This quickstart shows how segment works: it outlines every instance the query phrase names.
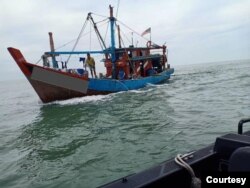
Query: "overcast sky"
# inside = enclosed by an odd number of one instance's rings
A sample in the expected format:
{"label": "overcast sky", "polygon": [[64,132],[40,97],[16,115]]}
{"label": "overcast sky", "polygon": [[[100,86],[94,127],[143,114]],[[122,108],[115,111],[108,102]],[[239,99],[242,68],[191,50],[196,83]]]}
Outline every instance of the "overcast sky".
{"label": "overcast sky", "polygon": [[[117,14],[118,19],[140,34],[150,26],[152,31],[152,40],[156,43],[161,45],[166,42],[169,50],[169,63],[173,66],[183,64],[190,64],[250,58],[250,0],[141,0],[120,0],[118,14],[116,12],[118,5],[118,0],[9,0],[0,0],[0,35],[1,39],[0,46],[0,62],[1,66],[0,71],[0,81],[8,77],[15,78],[22,78],[22,74],[7,51],[8,46],[19,48],[30,63],[36,63],[40,58],[44,51],[49,51],[48,32],[52,31],[54,35],[55,48],[76,39],[89,11],[101,15],[109,15],[108,4],[114,6],[115,15]],[[93,39],[82,37],[82,44],[78,48],[82,50],[89,50],[80,48],[80,47],[96,49],[97,45],[95,43],[94,36],[90,35]],[[131,32],[121,25],[123,32],[127,37],[122,40],[128,43],[131,38]],[[138,45],[145,45],[145,41],[141,40],[134,33],[134,44],[138,41]],[[93,15],[97,22],[105,18]],[[71,43],[62,50],[71,49],[74,43]],[[106,27],[102,24],[103,30],[105,35]],[[86,27],[89,33],[91,27]],[[102,70],[98,67],[98,72]]]}

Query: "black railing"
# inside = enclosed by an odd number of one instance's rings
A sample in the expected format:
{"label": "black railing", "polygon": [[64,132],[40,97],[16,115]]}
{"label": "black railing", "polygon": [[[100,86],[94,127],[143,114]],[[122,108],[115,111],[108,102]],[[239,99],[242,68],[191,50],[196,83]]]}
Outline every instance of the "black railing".
{"label": "black railing", "polygon": [[242,134],[243,132],[243,124],[247,122],[250,122],[250,118],[246,118],[248,119],[241,119],[238,124],[238,134]]}

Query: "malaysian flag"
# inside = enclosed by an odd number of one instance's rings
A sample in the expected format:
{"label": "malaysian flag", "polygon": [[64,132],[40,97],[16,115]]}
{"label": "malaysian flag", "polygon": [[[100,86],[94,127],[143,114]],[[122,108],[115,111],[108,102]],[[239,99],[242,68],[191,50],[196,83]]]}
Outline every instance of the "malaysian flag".
{"label": "malaysian flag", "polygon": [[147,35],[145,34],[151,33],[151,27],[150,27],[144,31],[141,35],[142,36]]}

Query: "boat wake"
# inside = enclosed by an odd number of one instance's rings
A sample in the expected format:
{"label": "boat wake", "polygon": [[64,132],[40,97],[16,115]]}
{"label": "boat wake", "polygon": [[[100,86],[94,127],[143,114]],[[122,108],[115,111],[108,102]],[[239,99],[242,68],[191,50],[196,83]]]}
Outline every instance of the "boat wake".
{"label": "boat wake", "polygon": [[130,93],[134,93],[141,94],[146,93],[152,90],[153,89],[149,89],[145,90],[146,89],[142,90],[143,89],[139,90],[131,90],[126,92]]}
{"label": "boat wake", "polygon": [[128,93],[144,94],[145,93],[151,92],[155,90],[155,88],[159,88],[166,87],[165,84],[158,85],[152,84],[147,84],[147,87],[138,90],[120,91],[122,92],[113,93],[106,95],[97,95],[87,96],[76,98],[69,99],[61,101],[55,101],[50,103],[44,104],[41,105],[63,105],[61,106],[70,105],[75,105],[85,103],[93,103],[103,101],[107,101],[112,100],[112,98]]}
{"label": "boat wake", "polygon": [[111,100],[112,96],[113,95],[95,95],[93,96],[88,96],[77,98],[70,99],[61,101],[56,101],[48,104],[51,104],[49,105],[53,104],[62,105],[62,106],[69,105],[73,105],[85,103],[94,102],[95,104],[95,102]]}

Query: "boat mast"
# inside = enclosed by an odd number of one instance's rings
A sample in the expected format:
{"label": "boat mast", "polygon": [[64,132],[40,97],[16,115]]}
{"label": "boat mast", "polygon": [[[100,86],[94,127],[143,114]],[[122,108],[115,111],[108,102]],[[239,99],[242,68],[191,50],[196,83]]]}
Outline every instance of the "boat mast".
{"label": "boat mast", "polygon": [[121,48],[121,38],[120,31],[120,27],[121,26],[117,25],[118,31],[118,37],[119,41],[118,39],[119,43],[119,48]]}
{"label": "boat mast", "polygon": [[166,65],[164,64],[169,63],[167,61],[166,48],[167,48],[166,45],[163,45],[162,49],[163,47],[163,69],[165,70],[166,69]]}
{"label": "boat mast", "polygon": [[115,79],[116,77],[116,72],[115,59],[116,61],[115,52],[115,29],[114,31],[115,18],[113,16],[113,8],[110,4],[109,9],[110,7],[110,15],[109,19],[111,24],[110,23],[111,29],[111,53],[112,69],[112,78]]}
{"label": "boat mast", "polygon": [[94,29],[102,44],[106,51],[106,46],[104,41],[97,27],[95,22],[94,21],[92,16],[91,13],[88,13],[87,21],[89,18],[93,24],[94,28]]}
{"label": "boat mast", "polygon": [[[49,34],[50,48],[52,53],[55,52],[54,43],[53,39],[53,35],[52,32],[47,33]],[[56,60],[55,55],[52,54],[51,56],[52,58],[53,68],[58,68],[58,65]]]}

